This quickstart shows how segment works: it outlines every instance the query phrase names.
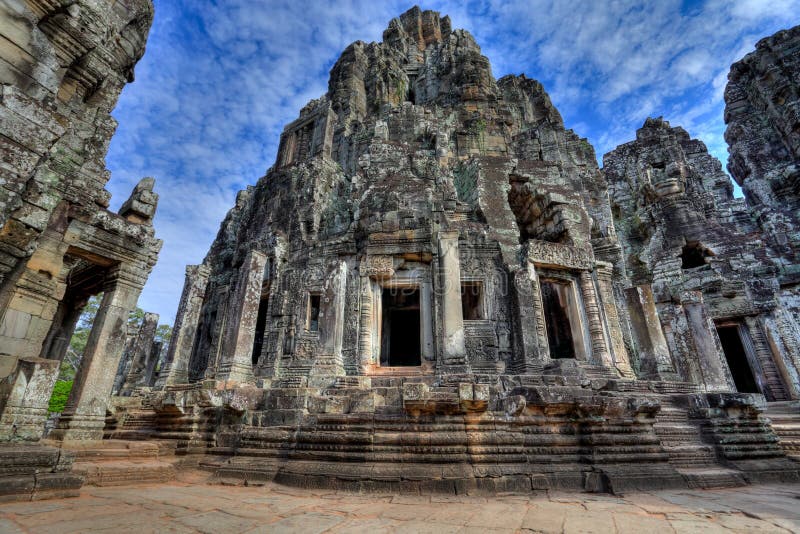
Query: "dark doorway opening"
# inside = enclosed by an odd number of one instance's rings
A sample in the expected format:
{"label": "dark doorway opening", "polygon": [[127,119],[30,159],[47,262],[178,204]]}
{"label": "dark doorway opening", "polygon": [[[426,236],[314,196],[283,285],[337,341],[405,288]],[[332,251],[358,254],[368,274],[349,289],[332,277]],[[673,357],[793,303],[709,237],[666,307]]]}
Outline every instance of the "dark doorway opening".
{"label": "dark doorway opening", "polygon": [[549,281],[541,281],[540,285],[545,318],[546,329],[551,359],[575,358],[575,350],[568,310],[568,298],[567,293],[570,289],[570,285]]}
{"label": "dark doorway opening", "polygon": [[257,364],[261,354],[263,346],[268,314],[269,289],[267,287],[266,294],[262,291],[262,295],[259,303],[252,355],[252,364],[255,365]]}
{"label": "dark doorway opening", "polygon": [[736,386],[737,392],[750,393],[760,393],[757,383],[754,377],[747,358],[746,351],[739,332],[739,328],[736,324],[727,326],[717,326],[717,331],[722,345],[723,351]]}
{"label": "dark doorway opening", "polygon": [[420,309],[420,293],[418,288],[406,287],[383,288],[382,297],[381,363],[382,366],[421,366]]}
{"label": "dark doorway opening", "polygon": [[319,329],[319,320],[321,299],[321,295],[317,293],[313,293],[309,295],[306,328],[308,332],[317,332]]}
{"label": "dark doorway opening", "polygon": [[462,315],[464,320],[480,320],[484,318],[483,309],[483,286],[481,281],[461,281],[461,288]]}

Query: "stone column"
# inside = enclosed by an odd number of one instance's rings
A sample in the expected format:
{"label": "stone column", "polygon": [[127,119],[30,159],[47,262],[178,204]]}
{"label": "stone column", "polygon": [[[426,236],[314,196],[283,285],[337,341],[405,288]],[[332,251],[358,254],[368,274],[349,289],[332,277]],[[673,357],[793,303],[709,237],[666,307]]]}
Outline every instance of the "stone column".
{"label": "stone column", "polygon": [[224,338],[228,320],[228,310],[230,307],[229,295],[230,291],[229,285],[216,288],[214,298],[214,302],[216,306],[216,316],[214,321],[207,326],[211,330],[210,334],[211,336],[208,346],[200,347],[198,344],[198,351],[207,351],[206,362],[206,368],[204,374],[204,380],[214,382],[216,378],[218,367],[221,362],[221,354],[224,349]]}
{"label": "stone column", "polygon": [[526,262],[526,267],[518,269],[510,274],[513,286],[513,301],[514,311],[512,315],[514,320],[515,344],[514,351],[519,354],[518,363],[515,364],[516,371],[522,374],[530,374],[541,370],[543,364],[550,359],[547,350],[542,351],[539,336],[539,326],[544,327],[543,319],[539,305],[540,299],[534,265]]}
{"label": "stone column", "polygon": [[626,378],[636,378],[630,364],[630,360],[625,343],[612,283],[613,267],[611,263],[597,261],[595,270],[598,290],[608,329],[608,335],[610,339],[613,360],[618,371]]}
{"label": "stone column", "polygon": [[113,385],[114,380],[125,345],[128,315],[134,308],[142,288],[142,277],[136,275],[136,270],[123,264],[111,270],[107,276],[103,298],[94,321],[75,382],[66,407],[57,427],[50,435],[51,439],[68,440],[102,440],[107,405]]}
{"label": "stone column", "polygon": [[706,390],[715,392],[726,391],[735,391],[732,378],[723,354],[721,346],[714,326],[704,307],[702,293],[698,291],[688,291],[681,294],[681,302],[686,316],[689,332],[699,359],[700,368]]}
{"label": "stone column", "polygon": [[359,358],[361,373],[367,373],[370,367],[376,364],[377,358],[375,351],[377,328],[375,317],[379,311],[380,301],[376,302],[376,292],[372,287],[378,285],[377,282],[373,282],[369,276],[363,275],[360,278],[360,296],[359,347]]}
{"label": "stone column", "polygon": [[159,315],[147,312],[144,316],[143,321],[132,347],[131,356],[131,364],[127,375],[120,389],[120,396],[130,396],[133,391],[138,387],[148,386],[150,377],[155,365],[154,359],[157,359],[158,355],[152,355],[153,350],[154,340],[159,319]]}
{"label": "stone column", "polygon": [[185,281],[173,330],[163,368],[156,383],[156,388],[162,388],[167,385],[188,383],[188,368],[194,341],[198,326],[202,306],[207,286],[210,269],[205,265],[188,265],[186,269]]}
{"label": "stone column", "polygon": [[650,285],[643,285],[626,289],[626,295],[633,334],[639,352],[640,370],[642,378],[660,380],[676,380],[677,376],[671,358],[667,342],[663,332],[660,320],[655,303],[654,296]]}
{"label": "stone column", "polygon": [[48,406],[55,382],[59,373],[60,361],[31,357],[23,357],[16,361],[16,365],[11,374],[2,380],[4,386],[0,400],[0,441],[38,441],[42,436],[48,415]]}
{"label": "stone column", "polygon": [[[342,351],[344,333],[346,288],[347,278],[347,264],[342,260],[330,272],[322,293],[322,300],[319,321],[319,350],[316,354],[309,376],[314,379],[314,383],[321,386],[331,380],[333,376],[344,376],[345,372]],[[310,379],[309,384],[313,383]]]}
{"label": "stone column", "polygon": [[600,307],[594,282],[591,272],[587,271],[581,271],[579,280],[580,288],[586,314],[591,341],[592,353],[592,357],[595,362],[605,367],[614,368],[613,364],[606,340],[604,326],[601,316]]}
{"label": "stone column", "polygon": [[441,231],[438,236],[439,263],[440,275],[440,289],[437,293],[441,301],[443,324],[443,365],[466,365],[466,352],[464,328],[461,301],[460,276],[460,263],[457,231]]}
{"label": "stone column", "polygon": [[230,297],[230,304],[227,323],[223,335],[223,349],[216,375],[217,381],[231,384],[242,383],[254,383],[252,364],[252,353],[263,275],[267,260],[267,255],[252,249],[247,255],[240,269],[236,285]]}
{"label": "stone column", "polygon": [[133,333],[129,331],[127,337],[123,352],[115,378],[113,387],[112,388],[112,396],[119,395],[120,391],[124,384],[130,370],[132,359],[133,346],[136,340],[138,332]]}

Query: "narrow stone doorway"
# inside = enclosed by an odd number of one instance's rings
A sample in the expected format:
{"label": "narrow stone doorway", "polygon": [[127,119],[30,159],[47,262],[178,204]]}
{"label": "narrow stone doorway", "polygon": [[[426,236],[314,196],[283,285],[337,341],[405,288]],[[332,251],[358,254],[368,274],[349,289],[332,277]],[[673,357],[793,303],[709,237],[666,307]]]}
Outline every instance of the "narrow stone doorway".
{"label": "narrow stone doorway", "polygon": [[716,328],[728,366],[731,372],[737,391],[744,393],[761,393],[749,363],[746,349],[742,340],[739,325],[718,325]]}
{"label": "narrow stone doorway", "polygon": [[267,262],[264,270],[259,301],[251,360],[253,366],[257,365],[261,356],[267,331],[267,321],[269,314],[269,303],[271,288],[271,271],[270,267],[271,263]]}
{"label": "narrow stone doorway", "polygon": [[555,359],[568,358],[575,358],[576,354],[573,336],[573,328],[569,315],[569,298],[568,291],[572,288],[567,284],[542,280],[540,284],[550,356]]}
{"label": "narrow stone doorway", "polygon": [[421,351],[420,292],[418,287],[385,287],[382,292],[381,356],[380,361],[382,367],[421,366]]}

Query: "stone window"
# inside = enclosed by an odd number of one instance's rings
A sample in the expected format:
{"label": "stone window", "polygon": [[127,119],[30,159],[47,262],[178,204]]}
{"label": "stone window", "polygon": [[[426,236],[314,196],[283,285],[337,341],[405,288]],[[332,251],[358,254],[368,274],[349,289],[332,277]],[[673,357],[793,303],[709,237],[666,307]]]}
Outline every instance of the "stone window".
{"label": "stone window", "polygon": [[704,247],[698,242],[687,242],[681,253],[682,269],[689,269],[707,265],[707,261],[706,258],[713,255],[708,249]]}
{"label": "stone window", "polygon": [[318,332],[319,328],[319,320],[321,300],[321,293],[309,293],[306,322],[306,330],[309,332]]}
{"label": "stone window", "polygon": [[480,281],[461,281],[461,292],[462,314],[464,320],[478,320],[485,319],[483,289],[483,283]]}
{"label": "stone window", "polygon": [[421,366],[421,325],[420,316],[421,312],[419,287],[401,286],[403,287],[386,287],[382,288],[381,303],[382,310],[381,327],[381,341],[380,364],[387,367]]}

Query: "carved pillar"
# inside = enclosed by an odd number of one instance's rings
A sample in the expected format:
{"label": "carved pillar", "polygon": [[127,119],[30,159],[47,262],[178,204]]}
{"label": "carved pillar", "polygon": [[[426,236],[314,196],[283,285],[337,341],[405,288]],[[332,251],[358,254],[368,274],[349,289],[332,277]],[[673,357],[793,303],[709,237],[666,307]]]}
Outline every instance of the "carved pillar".
{"label": "carved pillar", "polygon": [[112,396],[119,395],[119,393],[124,384],[130,370],[132,359],[132,351],[138,332],[134,333],[129,331],[127,337],[123,352],[115,378],[113,387],[112,388]]}
{"label": "carved pillar", "polygon": [[217,374],[217,370],[221,360],[221,354],[224,349],[224,336],[228,321],[229,297],[230,291],[228,285],[216,288],[213,302],[216,306],[216,310],[215,319],[209,323],[206,327],[210,329],[210,341],[207,346],[196,346],[195,350],[208,352],[205,354],[198,354],[200,361],[205,361],[205,369],[203,373],[204,380],[214,380]]}
{"label": "carved pillar", "polygon": [[16,361],[15,367],[9,375],[0,381],[3,390],[0,399],[0,441],[38,441],[42,436],[48,415],[48,406],[55,382],[59,373],[60,361],[30,357],[23,357]]}
{"label": "carved pillar", "polygon": [[640,372],[643,378],[661,380],[677,380],[677,375],[671,359],[667,341],[664,335],[650,284],[630,288],[626,290],[626,295],[633,335],[639,352]]}
{"label": "carved pillar", "polygon": [[163,368],[156,383],[156,387],[160,388],[165,385],[182,384],[188,382],[188,368],[209,276],[211,270],[205,265],[188,265],[186,269],[185,281],[174,326]]}
{"label": "carved pillar", "polygon": [[342,348],[344,332],[347,273],[347,264],[341,260],[329,275],[322,295],[323,300],[319,318],[320,352],[315,355],[315,360],[309,374],[313,377],[322,377],[343,376],[345,373],[342,355]]}
{"label": "carved pillar", "polygon": [[543,363],[549,360],[548,351],[542,351],[539,336],[539,326],[544,327],[543,318],[541,314],[541,303],[534,265],[526,262],[526,268],[518,269],[511,274],[513,286],[514,326],[516,351],[520,356],[519,363],[515,364],[516,372],[523,374],[529,374],[541,369]]}
{"label": "carved pillar", "polygon": [[768,345],[777,369],[780,375],[787,395],[794,400],[800,399],[800,348],[795,341],[800,333],[800,327],[788,312],[781,308],[777,308],[771,314],[760,317],[757,325],[751,326],[751,330],[755,331],[760,325],[765,338],[764,342]]}
{"label": "carved pillar", "polygon": [[376,343],[376,325],[375,314],[379,312],[378,308],[379,303],[376,305],[373,287],[376,283],[372,281],[369,277],[362,274],[360,277],[359,314],[360,312],[359,331],[359,359],[361,372],[366,373],[370,366],[374,365],[376,361],[375,349]]}
{"label": "carved pillar", "polygon": [[535,328],[536,339],[538,344],[539,360],[543,362],[547,362],[551,360],[546,330],[546,325],[542,300],[541,289],[538,274],[534,265],[529,262],[529,270],[530,280],[534,310]]}
{"label": "carved pillar", "polygon": [[160,315],[147,312],[144,317],[143,321],[132,347],[130,368],[120,389],[120,396],[129,396],[138,387],[149,386],[149,378],[152,374],[158,355],[153,354],[154,339]]}
{"label": "carved pillar", "polygon": [[686,317],[688,325],[688,332],[692,339],[694,347],[699,358],[700,369],[705,387],[707,391],[735,391],[732,378],[723,354],[713,322],[707,314],[704,306],[702,293],[698,291],[688,291],[681,294],[681,301]]}
{"label": "carved pillar", "polygon": [[263,274],[267,261],[267,256],[259,251],[251,250],[247,255],[240,269],[238,278],[230,300],[229,315],[224,333],[222,350],[216,376],[216,380],[234,383],[253,383],[252,353]]}
{"label": "carved pillar", "polygon": [[592,356],[595,362],[605,367],[613,368],[614,366],[608,347],[606,340],[603,322],[601,317],[600,306],[592,275],[590,271],[581,271],[579,281],[582,296],[588,324],[592,350]]}
{"label": "carved pillar", "polygon": [[598,290],[607,325],[609,338],[611,342],[612,356],[616,368],[624,377],[635,378],[635,374],[631,368],[629,356],[624,341],[624,336],[620,322],[619,314],[614,296],[612,283],[613,265],[610,263],[597,261],[595,270]]}
{"label": "carved pillar", "polygon": [[59,421],[58,427],[50,434],[51,438],[63,440],[102,439],[107,404],[125,344],[128,315],[135,306],[144,281],[134,273],[142,271],[122,264],[110,271],[107,275],[103,298],[94,321],[87,343],[79,371],[77,375],[66,408]]}
{"label": "carved pillar", "polygon": [[460,275],[460,263],[457,231],[439,232],[438,239],[440,280],[441,288],[438,292],[441,302],[443,321],[443,365],[466,365],[466,352],[461,302]]}

